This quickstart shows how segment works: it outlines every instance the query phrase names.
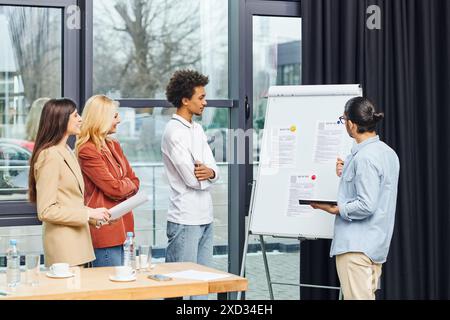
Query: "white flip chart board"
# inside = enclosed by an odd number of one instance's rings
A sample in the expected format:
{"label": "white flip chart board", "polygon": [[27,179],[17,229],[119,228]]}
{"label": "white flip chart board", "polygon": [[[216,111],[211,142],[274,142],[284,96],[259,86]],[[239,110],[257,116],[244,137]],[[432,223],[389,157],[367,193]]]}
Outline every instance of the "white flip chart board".
{"label": "white flip chart board", "polygon": [[320,239],[333,239],[334,216],[325,212],[312,209],[309,205],[299,205],[299,199],[308,199],[320,201],[336,201],[339,180],[335,172],[336,157],[344,159],[350,152],[354,142],[348,135],[344,125],[338,120],[343,114],[345,103],[351,98],[363,95],[360,85],[318,85],[316,86],[275,86],[270,88],[260,155],[260,163],[253,198],[252,216],[249,229],[252,234],[299,238]]}

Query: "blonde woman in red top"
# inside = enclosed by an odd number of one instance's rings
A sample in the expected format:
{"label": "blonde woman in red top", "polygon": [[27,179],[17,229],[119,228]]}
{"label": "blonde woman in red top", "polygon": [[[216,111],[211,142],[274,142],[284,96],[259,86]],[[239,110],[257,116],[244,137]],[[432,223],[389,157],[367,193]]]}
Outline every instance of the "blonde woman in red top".
{"label": "blonde woman in red top", "polygon": [[[123,152],[119,142],[107,136],[116,132],[120,120],[117,102],[103,95],[97,95],[92,97],[87,101],[82,114],[84,121],[76,145],[77,154],[82,171],[85,184],[85,204],[90,207],[99,205],[109,209],[137,193],[140,183]],[[134,219],[131,211],[122,217],[100,228],[91,225],[90,228],[96,259],[93,263],[93,267],[117,266],[123,264],[123,244],[126,238],[126,232],[134,232]]]}

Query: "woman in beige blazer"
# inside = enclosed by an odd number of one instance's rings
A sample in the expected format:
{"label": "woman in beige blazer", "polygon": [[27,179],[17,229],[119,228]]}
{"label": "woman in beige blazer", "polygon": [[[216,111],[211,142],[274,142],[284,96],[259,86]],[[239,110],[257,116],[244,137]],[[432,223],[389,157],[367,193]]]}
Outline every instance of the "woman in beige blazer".
{"label": "woman in beige blazer", "polygon": [[110,216],[109,211],[104,208],[92,209],[84,206],[84,185],[82,173],[76,158],[67,143],[69,136],[79,134],[82,120],[77,111],[75,103],[68,99],[52,99],[45,104],[42,113],[33,154],[30,161],[29,188],[29,200],[37,205],[38,218],[43,222],[43,234],[45,265],[49,266],[55,263],[68,263],[72,266],[84,265],[95,259],[88,222],[95,223],[99,220],[108,221]]}

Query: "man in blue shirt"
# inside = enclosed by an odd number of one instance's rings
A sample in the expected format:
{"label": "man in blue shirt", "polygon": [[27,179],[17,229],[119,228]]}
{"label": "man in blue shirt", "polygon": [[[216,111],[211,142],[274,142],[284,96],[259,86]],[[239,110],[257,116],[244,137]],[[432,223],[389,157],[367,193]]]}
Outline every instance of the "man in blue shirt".
{"label": "man in blue shirt", "polygon": [[381,272],[382,264],[386,261],[394,227],[399,171],[400,167],[398,158],[394,150],[380,140],[375,131],[376,124],[385,117],[383,113],[376,113],[373,105],[367,98],[357,97],[347,102],[341,121],[345,121],[347,132],[357,142],[345,162],[340,159],[337,160],[336,169],[337,174],[341,179],[339,187],[337,205],[319,204],[315,203],[311,204],[313,208],[323,210],[336,215],[334,237],[331,247],[330,257],[336,256],[336,262],[337,270],[343,292],[344,299],[375,299],[375,293]]}

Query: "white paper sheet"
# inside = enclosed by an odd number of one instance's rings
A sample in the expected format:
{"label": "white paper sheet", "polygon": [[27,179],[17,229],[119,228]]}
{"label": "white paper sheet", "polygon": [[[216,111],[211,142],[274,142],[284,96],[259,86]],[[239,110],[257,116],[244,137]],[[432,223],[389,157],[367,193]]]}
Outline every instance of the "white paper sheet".
{"label": "white paper sheet", "polygon": [[297,129],[295,125],[290,126],[292,127],[280,128],[276,128],[272,129],[271,142],[272,156],[270,160],[269,167],[274,168],[295,168],[296,162],[297,135]]}
{"label": "white paper sheet", "polygon": [[121,203],[109,209],[109,210],[111,214],[111,219],[114,220],[119,218],[137,207],[150,200],[148,196],[143,193],[139,193]]}
{"label": "white paper sheet", "polygon": [[167,276],[174,278],[178,278],[194,280],[206,281],[222,279],[226,278],[231,276],[227,274],[222,274],[207,272],[192,270],[184,270],[186,271],[174,272],[176,273],[164,274]]}
{"label": "white paper sheet", "polygon": [[317,125],[314,150],[314,162],[324,164],[331,163],[335,164],[337,157],[341,156],[342,151],[343,147],[344,134],[346,134],[345,126],[341,124],[334,122],[328,122],[324,121],[322,122],[318,122]]}
{"label": "white paper sheet", "polygon": [[293,217],[306,214],[313,214],[313,208],[308,205],[299,205],[299,199],[314,199],[315,184],[315,180],[309,175],[290,175],[289,196],[289,202],[288,206],[287,215]]}

